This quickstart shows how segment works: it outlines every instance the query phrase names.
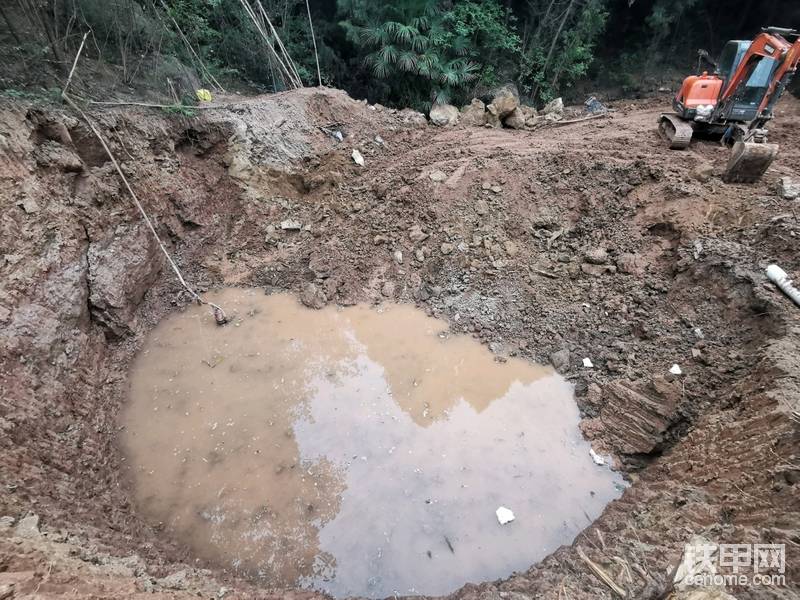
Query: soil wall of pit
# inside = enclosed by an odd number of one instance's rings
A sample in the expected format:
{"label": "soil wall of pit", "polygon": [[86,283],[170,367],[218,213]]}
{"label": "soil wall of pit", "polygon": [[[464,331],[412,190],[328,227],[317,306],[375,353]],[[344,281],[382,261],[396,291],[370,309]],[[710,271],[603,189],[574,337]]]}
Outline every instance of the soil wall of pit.
{"label": "soil wall of pit", "polygon": [[[532,132],[429,127],[418,113],[366,106],[334,90],[306,90],[232,103],[190,119],[136,108],[97,112],[94,117],[188,280],[200,290],[240,284],[296,292],[309,307],[391,300],[418,304],[487,344],[497,354],[551,363],[576,385],[585,433],[599,451],[612,453],[633,484],[571,547],[564,547],[536,567],[502,581],[465,587],[454,595],[489,600],[515,594],[596,598],[611,594],[578,556],[579,547],[634,595],[651,598],[667,589],[669,572],[692,533],[725,543],[785,543],[789,549],[787,581],[798,581],[791,552],[800,543],[797,442],[797,311],[761,274],[769,261],[798,273],[796,207],[773,192],[778,176],[797,177],[800,107],[794,98],[784,98],[772,136],[784,149],[765,180],[753,186],[723,185],[713,174],[725,160],[721,149],[701,144],[682,154],[666,151],[653,132],[657,105],[620,106],[609,119]],[[1,577],[16,578],[17,590],[129,595],[148,590],[167,595],[217,594],[222,587],[253,596],[284,592],[255,590],[233,573],[207,570],[134,510],[117,439],[118,413],[126,398],[128,365],[144,335],[160,318],[188,302],[103,152],[85,125],[60,108],[9,103],[0,107],[0,256],[0,481],[0,515],[9,515],[0,532]],[[363,168],[351,161],[354,147],[367,159]],[[761,590],[741,589],[739,597],[764,597]],[[668,373],[676,362],[684,374]]]}

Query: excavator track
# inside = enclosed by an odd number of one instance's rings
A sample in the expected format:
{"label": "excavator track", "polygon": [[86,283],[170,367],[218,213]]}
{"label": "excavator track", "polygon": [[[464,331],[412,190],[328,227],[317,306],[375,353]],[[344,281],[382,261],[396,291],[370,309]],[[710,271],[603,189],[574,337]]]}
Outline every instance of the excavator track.
{"label": "excavator track", "polygon": [[676,114],[665,114],[661,115],[659,126],[659,131],[664,138],[669,142],[669,149],[684,149],[689,146],[693,133],[693,128],[691,124],[681,119]]}
{"label": "excavator track", "polygon": [[753,183],[759,180],[773,161],[778,151],[779,145],[762,142],[750,142],[736,141],[732,149],[730,158],[722,177],[723,181],[727,183]]}

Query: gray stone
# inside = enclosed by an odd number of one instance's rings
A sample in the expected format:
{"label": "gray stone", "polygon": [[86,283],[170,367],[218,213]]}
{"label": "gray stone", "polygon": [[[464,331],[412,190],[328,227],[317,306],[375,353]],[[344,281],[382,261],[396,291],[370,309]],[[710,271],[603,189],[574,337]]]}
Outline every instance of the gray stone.
{"label": "gray stone", "polygon": [[395,283],[390,281],[386,281],[381,288],[381,292],[383,296],[389,298],[393,298],[395,294]]}
{"label": "gray stone", "polygon": [[442,253],[442,254],[447,255],[451,254],[455,249],[454,245],[450,243],[443,243],[440,248]]}
{"label": "gray stone", "polygon": [[187,573],[184,569],[171,574],[163,578],[157,580],[157,583],[163,587],[168,589],[179,590],[183,590],[187,588]]}
{"label": "gray stone", "polygon": [[591,248],[586,251],[584,256],[586,261],[592,264],[599,265],[604,264],[608,262],[608,254],[606,249],[601,247],[594,247],[596,248]]}
{"label": "gray stone", "polygon": [[281,222],[280,226],[283,231],[298,231],[302,229],[302,224],[298,221],[294,219],[287,219]]}
{"label": "gray stone", "polygon": [[414,242],[417,243],[421,242],[425,240],[429,237],[429,234],[425,233],[420,225],[413,225],[409,231],[409,239]]}
{"label": "gray stone", "polygon": [[393,253],[393,257],[396,263],[402,265],[404,260],[403,253],[403,252],[399,250],[397,250]]}
{"label": "gray stone", "polygon": [[700,182],[704,183],[709,181],[713,175],[713,166],[708,163],[700,163],[693,168],[691,172],[691,177]]}
{"label": "gray stone", "polygon": [[451,126],[457,124],[459,117],[459,112],[457,108],[449,104],[435,104],[430,111],[430,119],[433,124],[439,126]]}
{"label": "gray stone", "polygon": [[0,519],[0,530],[9,529],[14,525],[15,521],[14,517],[8,516],[2,516]]}
{"label": "gray stone", "polygon": [[479,199],[475,205],[475,210],[478,215],[483,216],[487,215],[489,212],[489,206],[485,199]]}
{"label": "gray stone", "polygon": [[569,370],[570,364],[570,351],[566,348],[561,349],[550,354],[549,359],[551,364],[559,373],[563,373]]}
{"label": "gray stone", "polygon": [[33,513],[29,513],[19,521],[15,528],[15,535],[19,537],[28,538],[32,538],[39,537],[41,534],[39,528],[39,516]]}
{"label": "gray stone", "polygon": [[447,174],[440,170],[435,170],[429,174],[429,178],[433,181],[439,183],[444,182],[447,178]]}
{"label": "gray stone", "polygon": [[790,200],[797,199],[800,195],[800,183],[795,182],[789,177],[784,176],[779,179],[777,191],[778,191],[778,195],[784,199]]}

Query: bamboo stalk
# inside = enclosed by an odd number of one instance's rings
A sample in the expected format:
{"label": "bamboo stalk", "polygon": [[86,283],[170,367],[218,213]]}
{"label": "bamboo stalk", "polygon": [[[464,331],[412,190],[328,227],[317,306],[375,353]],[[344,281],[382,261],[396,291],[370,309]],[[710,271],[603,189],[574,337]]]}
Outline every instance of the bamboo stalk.
{"label": "bamboo stalk", "polygon": [[311,14],[309,0],[306,0],[306,4],[310,29],[315,56],[317,72],[318,76],[318,83],[321,88],[322,85],[321,73],[318,52],[314,29]]}

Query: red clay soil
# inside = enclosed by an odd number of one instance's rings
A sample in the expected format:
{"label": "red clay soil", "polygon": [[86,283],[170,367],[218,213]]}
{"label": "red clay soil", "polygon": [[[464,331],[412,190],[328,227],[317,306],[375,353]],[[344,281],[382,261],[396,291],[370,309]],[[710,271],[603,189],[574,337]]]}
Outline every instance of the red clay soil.
{"label": "red clay soil", "polygon": [[[669,151],[656,134],[656,119],[669,100],[619,104],[610,117],[532,131],[430,127],[418,115],[355,102],[340,91],[321,89],[239,100],[189,119],[135,106],[93,111],[132,184],[190,280],[202,290],[231,284],[296,291],[307,304],[397,301],[417,304],[489,345],[496,354],[549,362],[576,385],[584,432],[598,450],[611,453],[633,485],[570,545],[508,580],[466,585],[452,599],[611,598],[612,592],[579,555],[580,549],[633,598],[656,598],[666,591],[685,542],[695,533],[720,543],[786,543],[787,588],[730,588],[738,598],[794,597],[800,580],[800,466],[798,432],[800,310],[766,280],[764,267],[774,261],[790,273],[800,274],[798,203],[775,192],[779,176],[800,180],[800,102],[790,96],[781,101],[771,139],[783,145],[778,160],[758,185],[727,185],[718,178],[728,152],[711,142],[698,142],[685,152]],[[85,126],[62,107],[5,102],[0,107],[0,504],[0,536],[0,597],[312,597],[314,593],[279,589],[215,565],[200,564],[171,539],[163,524],[146,522],[131,505],[125,458],[116,446],[117,416],[126,399],[126,370],[143,337],[159,319],[189,302],[161,256],[106,157]],[[301,222],[301,231],[284,231],[279,224],[287,218]],[[366,158],[362,168],[350,158],[354,147]],[[668,373],[678,363],[683,375]]]}

